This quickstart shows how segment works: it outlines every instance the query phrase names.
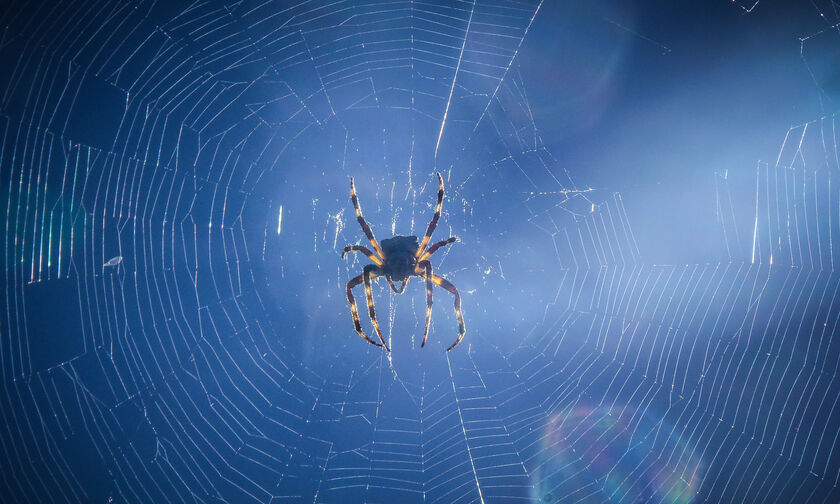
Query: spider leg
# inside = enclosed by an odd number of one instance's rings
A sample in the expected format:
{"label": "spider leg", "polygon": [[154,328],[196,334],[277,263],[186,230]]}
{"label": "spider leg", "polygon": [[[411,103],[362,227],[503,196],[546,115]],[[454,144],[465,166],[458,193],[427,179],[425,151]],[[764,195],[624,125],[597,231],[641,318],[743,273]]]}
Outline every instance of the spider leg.
{"label": "spider leg", "polygon": [[375,313],[371,284],[371,277],[381,274],[381,270],[378,266],[372,265],[365,265],[363,272],[363,278],[365,286],[365,290],[370,319],[382,344],[389,353],[390,349],[382,336],[378,322]]}
{"label": "spider leg", "polygon": [[459,293],[455,286],[445,279],[437,275],[432,275],[432,280],[434,284],[443,288],[453,294],[454,298],[454,308],[459,325],[459,334],[457,340],[446,350],[449,351],[459,344],[463,338],[465,333],[465,326],[463,316],[461,310],[461,298]]}
{"label": "spider leg", "polygon": [[420,257],[418,263],[426,260],[439,249],[444,246],[448,245],[457,241],[458,238],[454,236],[444,240],[440,241],[434,244],[430,247]]}
{"label": "spider leg", "polygon": [[374,341],[369,338],[362,329],[358,314],[357,305],[352,293],[352,289],[362,283],[364,278],[364,273],[355,277],[348,282],[346,288],[346,292],[347,298],[350,304],[355,329],[359,335],[360,335],[367,341],[373,345],[378,346],[382,346],[381,344]]}
{"label": "spider leg", "polygon": [[380,258],[384,259],[384,254],[374,236],[373,232],[363,216],[354,185],[354,180],[351,176],[350,182],[351,192],[351,200],[353,204],[358,221],[364,233]]}
{"label": "spider leg", "polygon": [[342,259],[346,253],[353,251],[357,251],[361,252],[366,255],[369,259],[377,265],[380,266],[383,264],[382,260],[367,248],[363,246],[355,245],[345,247],[342,251]]}
{"label": "spider leg", "polygon": [[399,294],[403,293],[404,290],[407,283],[409,279],[408,277],[402,280],[400,288],[398,290],[393,282],[390,278],[386,276],[386,278],[391,288],[395,293]]}
{"label": "spider leg", "polygon": [[418,266],[416,271],[419,273],[421,267],[423,272],[422,276],[426,279],[426,303],[427,303],[424,333],[421,347],[424,347],[427,340],[432,310],[433,298],[433,279],[432,266],[429,261],[421,261]]}
{"label": "spider leg", "polygon": [[427,227],[427,229],[422,241],[415,255],[418,259],[422,255],[426,246],[427,246],[436,227],[441,213],[442,205],[444,194],[444,187],[442,177],[439,172],[437,174],[439,185],[439,189],[435,208],[435,212]]}

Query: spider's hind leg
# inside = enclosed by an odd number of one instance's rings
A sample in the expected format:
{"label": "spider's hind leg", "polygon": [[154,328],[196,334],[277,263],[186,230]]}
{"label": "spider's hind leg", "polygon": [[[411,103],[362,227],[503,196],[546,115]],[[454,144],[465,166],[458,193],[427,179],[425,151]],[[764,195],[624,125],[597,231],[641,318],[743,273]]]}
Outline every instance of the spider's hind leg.
{"label": "spider's hind leg", "polygon": [[427,294],[426,299],[427,304],[424,333],[421,347],[424,347],[427,340],[432,310],[433,298],[433,279],[432,266],[429,261],[421,261],[418,265],[418,273],[420,272],[420,268],[422,268],[423,276],[426,281]]}
{"label": "spider's hind leg", "polygon": [[399,290],[393,282],[391,278],[386,276],[386,278],[393,292],[397,294],[401,294],[403,293],[407,283],[409,279],[408,277],[402,280]]}
{"label": "spider's hind leg", "polygon": [[381,270],[378,266],[372,265],[368,265],[364,267],[363,274],[363,279],[365,286],[365,290],[369,313],[370,318],[376,332],[382,344],[389,353],[390,349],[383,337],[375,314],[374,302],[372,293],[371,278],[381,274]]}
{"label": "spider's hind leg", "polygon": [[446,350],[449,351],[456,347],[462,340],[465,334],[465,325],[461,309],[461,297],[456,287],[451,283],[445,279],[437,275],[432,275],[432,280],[434,284],[439,286],[451,293],[454,297],[454,308],[459,326],[459,333],[456,341]]}
{"label": "spider's hind leg", "polygon": [[348,282],[346,288],[346,293],[348,301],[349,301],[355,329],[360,336],[373,345],[377,346],[381,346],[383,345],[372,340],[366,335],[361,326],[356,302],[351,290],[360,284],[364,281],[365,275],[364,273],[355,277]]}

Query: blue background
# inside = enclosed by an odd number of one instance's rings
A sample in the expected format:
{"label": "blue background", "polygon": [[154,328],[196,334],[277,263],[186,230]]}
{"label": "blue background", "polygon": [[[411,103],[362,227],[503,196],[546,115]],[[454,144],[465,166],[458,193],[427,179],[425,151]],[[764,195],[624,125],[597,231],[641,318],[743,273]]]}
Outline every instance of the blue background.
{"label": "blue background", "polygon": [[[832,3],[514,2],[102,2],[11,2],[0,9],[0,201],[5,203],[2,281],[5,301],[0,326],[0,501],[35,502],[836,502],[840,467],[836,434],[840,427],[837,325],[838,152],[836,122],[838,13]],[[377,238],[423,233],[433,209],[438,171],[446,183],[445,209],[434,239],[457,235],[461,241],[433,255],[434,270],[454,283],[462,294],[468,334],[457,349],[445,352],[458,333],[449,293],[437,288],[429,345],[420,349],[425,311],[424,285],[415,278],[402,296],[391,295],[382,281],[374,289],[380,323],[393,351],[390,355],[364,342],[354,331],[343,287],[367,262],[362,255],[339,257],[345,244],[366,244],[349,201],[350,176]],[[362,325],[372,334],[360,289]]]}

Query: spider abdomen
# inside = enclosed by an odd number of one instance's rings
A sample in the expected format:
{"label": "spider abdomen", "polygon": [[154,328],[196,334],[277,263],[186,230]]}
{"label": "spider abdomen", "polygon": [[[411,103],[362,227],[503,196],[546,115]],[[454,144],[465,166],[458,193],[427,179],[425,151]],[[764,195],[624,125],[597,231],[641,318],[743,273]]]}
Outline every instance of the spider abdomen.
{"label": "spider abdomen", "polygon": [[396,236],[382,241],[381,246],[385,256],[385,260],[382,268],[386,276],[394,280],[400,281],[414,274],[417,263],[416,255],[419,245],[419,239],[415,236]]}

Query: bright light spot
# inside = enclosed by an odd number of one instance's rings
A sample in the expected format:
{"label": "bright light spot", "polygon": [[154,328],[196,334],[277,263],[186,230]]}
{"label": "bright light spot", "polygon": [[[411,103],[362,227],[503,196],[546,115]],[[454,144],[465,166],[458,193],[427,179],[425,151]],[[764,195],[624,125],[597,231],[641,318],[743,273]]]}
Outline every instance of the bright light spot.
{"label": "bright light spot", "polygon": [[279,208],[278,221],[277,234],[280,235],[282,230],[282,225],[283,207],[281,204]]}
{"label": "bright light spot", "polygon": [[122,256],[115,256],[107,261],[103,266],[104,267],[111,267],[116,266],[122,263],[123,259]]}

